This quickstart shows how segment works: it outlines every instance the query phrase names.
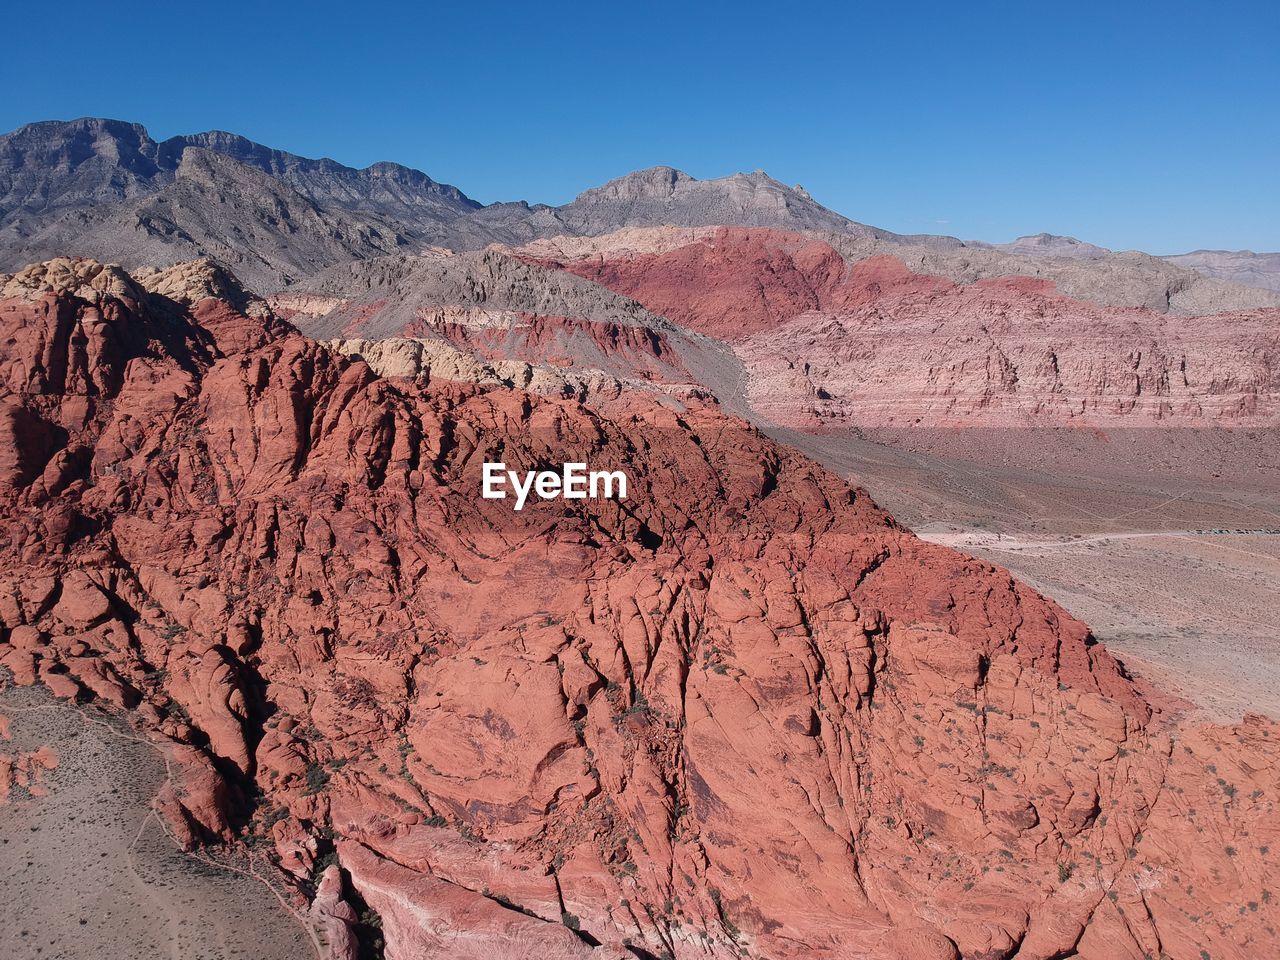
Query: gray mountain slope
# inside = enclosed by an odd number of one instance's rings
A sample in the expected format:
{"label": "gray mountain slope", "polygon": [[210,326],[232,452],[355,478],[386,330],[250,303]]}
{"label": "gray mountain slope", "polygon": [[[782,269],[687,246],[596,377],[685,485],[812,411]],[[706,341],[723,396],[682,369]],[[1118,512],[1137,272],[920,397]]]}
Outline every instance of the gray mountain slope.
{"label": "gray mountain slope", "polygon": [[625,227],[672,226],[732,225],[837,232],[854,236],[882,238],[893,235],[852,221],[814,202],[807,193],[786,186],[762,173],[742,174],[711,180],[698,180],[671,167],[654,167],[627,175],[587,191],[555,212],[570,234],[597,235]]}
{"label": "gray mountain slope", "polygon": [[[585,320],[628,327],[640,327],[660,333],[680,363],[693,375],[694,381],[710,389],[734,412],[743,412],[738,401],[744,375],[741,362],[726,344],[686,329],[650,311],[636,301],[564,271],[528,263],[495,249],[445,255],[384,257],[334,266],[300,283],[286,295],[305,299],[314,294],[322,312],[292,316],[291,320],[303,332],[318,339],[339,338],[355,320],[359,339],[375,340],[416,335],[422,318],[442,308],[456,307]],[[598,353],[595,345],[570,332],[564,345],[571,354],[588,359]],[[599,366],[623,377],[629,372],[604,359]]]}
{"label": "gray mountain slope", "polygon": [[479,241],[519,244],[543,237],[563,235],[594,236],[629,227],[733,225],[803,232],[829,232],[862,239],[917,243],[942,248],[960,248],[961,242],[952,237],[904,236],[853,221],[822,206],[800,187],[789,187],[761,172],[700,180],[671,167],[659,166],[637,171],[587,191],[561,207],[521,204],[495,204],[470,214],[453,226],[460,249]]}
{"label": "gray mountain slope", "polygon": [[1113,254],[1112,250],[1070,237],[1044,233],[1015,238],[1012,242],[996,244],[979,241],[965,241],[966,246],[996,250],[1012,254],[1031,257],[1036,256],[1084,260],[1101,258]]}
{"label": "gray mountain slope", "polygon": [[1257,253],[1247,250],[1241,251],[1198,250],[1185,254],[1168,256],[1163,259],[1224,281],[1274,291],[1280,293],[1280,252],[1270,253]]}
{"label": "gray mountain slope", "polygon": [[[379,304],[376,314],[362,323],[361,335],[370,338],[401,335],[424,310],[450,305],[576,318],[627,325],[640,325],[670,333],[678,329],[673,323],[646,310],[637,302],[568,272],[532,265],[495,249],[444,256],[393,256],[335,265],[305,280],[292,291],[353,300],[361,304]],[[317,337],[338,336],[341,327],[317,323],[299,323],[304,332]]]}
{"label": "gray mountain slope", "polygon": [[7,243],[0,258],[0,269],[14,269],[31,262],[69,253],[122,264],[127,268],[166,265],[182,260],[208,256],[229,267],[246,285],[255,290],[279,289],[315,272],[319,266],[402,250],[410,243],[398,230],[398,224],[378,217],[322,208],[296,191],[261,172],[205,149],[186,148],[171,182],[157,191],[118,202],[71,208],[67,206],[31,236]]}
{"label": "gray mountain slope", "polygon": [[195,149],[211,151],[270,177],[323,208],[400,221],[400,233],[419,234],[427,225],[447,223],[482,206],[451,185],[437,183],[424,173],[395,164],[381,163],[358,170],[327,159],[312,160],[266,147],[233,134],[216,131],[155,141],[141,125],[97,118],[30,124],[0,138],[0,238],[5,244],[38,233],[66,210],[83,210],[157,193],[174,182],[186,152]]}
{"label": "gray mountain slope", "polygon": [[68,122],[45,122],[28,125],[0,138],[0,237],[5,243],[36,232],[48,219],[67,209],[81,209],[124,200],[154,192],[166,178],[158,159],[158,146],[141,125],[91,118]]}
{"label": "gray mountain slope", "polygon": [[481,207],[480,203],[469,198],[454,186],[438,183],[420,171],[390,162],[377,163],[363,169],[351,168],[330,159],[313,160],[264,146],[237,135],[220,131],[171,138],[161,145],[162,152],[179,153],[190,146],[210,150],[257,169],[292,188],[318,205],[402,220],[409,224],[425,221],[447,222]]}

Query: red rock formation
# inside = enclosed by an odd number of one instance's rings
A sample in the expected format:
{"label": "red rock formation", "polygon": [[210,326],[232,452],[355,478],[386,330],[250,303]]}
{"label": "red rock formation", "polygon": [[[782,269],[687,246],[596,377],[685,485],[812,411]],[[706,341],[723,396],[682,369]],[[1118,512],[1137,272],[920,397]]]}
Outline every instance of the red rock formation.
{"label": "red rock formation", "polygon": [[32,751],[20,751],[15,755],[0,753],[0,807],[9,802],[12,791],[16,787],[31,796],[41,796],[49,793],[44,781],[44,772],[57,768],[58,758],[56,752],[47,745]]}
{"label": "red rock formation", "polygon": [[778,423],[808,428],[850,426],[1003,426],[1037,424],[1110,425],[1183,424],[1270,425],[1280,422],[1280,310],[1260,310],[1187,318],[1136,308],[1104,307],[1058,295],[1050,282],[1028,277],[989,279],[961,285],[941,277],[913,274],[900,260],[883,255],[847,264],[831,246],[795,235],[763,230],[722,229],[681,246],[652,253],[630,251],[545,263],[597,281],[688,327],[732,342],[746,368],[748,396],[755,412]]}
{"label": "red rock formation", "polygon": [[768,229],[719,228],[711,238],[661,252],[620,257],[590,256],[583,259],[553,262],[526,257],[545,266],[556,266],[638,300],[650,310],[690,328],[728,340],[769,328],[797,315],[828,306],[847,272],[843,258],[827,243]]}
{"label": "red rock formation", "polygon": [[359,943],[353,929],[360,919],[354,909],[342,897],[342,880],[340,867],[331,863],[322,871],[311,906],[311,916],[321,931],[326,960],[355,960],[359,955]]}
{"label": "red rock formation", "polygon": [[[1256,718],[1234,728],[1177,729],[1076,620],[999,569],[913,538],[855,489],[705,403],[673,408],[640,393],[599,409],[504,388],[387,379],[302,337],[261,311],[169,282],[161,299],[113,270],[79,261],[28,273],[0,303],[0,393],[13,439],[0,476],[0,660],[23,683],[43,678],[58,694],[131,704],[193,776],[164,800],[191,842],[247,832],[274,840],[285,872],[305,877],[331,842],[356,891],[382,916],[389,957],[733,957],[1020,958],[1149,956],[1251,958],[1275,953],[1280,730]],[[499,456],[515,469],[575,459],[628,470],[633,486],[627,501],[537,502],[520,513],[478,496],[481,462]],[[319,883],[317,915],[345,930],[351,921],[331,871]]]}

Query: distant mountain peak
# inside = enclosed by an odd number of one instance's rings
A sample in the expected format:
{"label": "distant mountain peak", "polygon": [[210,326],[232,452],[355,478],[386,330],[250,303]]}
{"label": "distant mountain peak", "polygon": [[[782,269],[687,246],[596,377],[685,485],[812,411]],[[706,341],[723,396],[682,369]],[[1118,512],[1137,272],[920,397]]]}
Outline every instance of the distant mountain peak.
{"label": "distant mountain peak", "polygon": [[670,166],[657,166],[638,170],[581,193],[573,202],[556,210],[556,218],[571,232],[581,235],[597,235],[624,227],[726,225],[847,233],[858,236],[888,236],[884,233],[851,221],[821,205],[803,188],[791,188],[763,171],[740,172],[713,179],[699,179]]}
{"label": "distant mountain peak", "polygon": [[794,195],[817,206],[811,195],[802,188],[789,187],[762,170],[734,173],[720,178],[700,179],[676,168],[660,165],[637,170],[609,181],[602,185],[585,191],[578,196],[579,201],[605,198],[619,200],[666,199],[685,191],[703,193],[732,189],[743,186]]}
{"label": "distant mountain peak", "polygon": [[1280,252],[1257,252],[1250,250],[1214,250],[1200,249],[1185,254],[1168,256],[1164,258],[1172,263],[1195,270],[1204,275],[1225,281],[1280,292]]}
{"label": "distant mountain peak", "polygon": [[1054,234],[1047,232],[1041,232],[1034,234],[1024,235],[1015,239],[1012,243],[1033,244],[1047,246],[1094,246],[1071,236]]}
{"label": "distant mountain peak", "polygon": [[668,166],[655,166],[632,172],[609,181],[602,185],[585,191],[577,197],[578,201],[607,197],[612,199],[629,200],[668,197],[674,194],[679,184],[698,182],[695,178],[684,172]]}
{"label": "distant mountain peak", "polygon": [[85,133],[142,139],[150,139],[148,132],[142,124],[110,118],[88,117],[81,117],[70,120],[54,120],[38,121],[21,126],[6,136],[14,138],[28,138],[34,136],[47,136],[50,132]]}
{"label": "distant mountain peak", "polygon": [[1043,232],[1021,236],[1008,243],[995,244],[978,241],[967,241],[968,246],[999,250],[1020,256],[1037,257],[1052,257],[1066,259],[1091,259],[1106,256],[1112,253],[1110,249],[1082,241],[1073,237]]}

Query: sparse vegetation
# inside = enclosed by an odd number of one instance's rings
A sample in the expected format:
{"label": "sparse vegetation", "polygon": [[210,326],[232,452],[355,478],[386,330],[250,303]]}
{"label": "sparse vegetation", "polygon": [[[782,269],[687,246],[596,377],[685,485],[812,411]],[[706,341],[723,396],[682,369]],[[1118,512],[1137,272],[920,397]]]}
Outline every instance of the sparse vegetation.
{"label": "sparse vegetation", "polygon": [[306,771],[306,784],[305,795],[313,795],[321,791],[328,785],[330,778],[328,773],[321,764],[314,761],[308,761]]}

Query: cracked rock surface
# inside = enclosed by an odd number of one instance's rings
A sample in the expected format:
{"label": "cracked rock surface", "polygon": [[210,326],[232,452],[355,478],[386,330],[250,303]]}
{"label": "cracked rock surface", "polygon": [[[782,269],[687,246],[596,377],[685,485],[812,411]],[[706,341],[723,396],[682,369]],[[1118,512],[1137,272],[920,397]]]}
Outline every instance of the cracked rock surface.
{"label": "cracked rock surface", "polygon": [[[23,283],[0,277],[0,488],[0,661],[20,684],[42,681],[59,697],[105,700],[135,712],[182,766],[185,780],[161,802],[187,843],[268,842],[326,927],[335,955],[352,955],[354,915],[326,858],[334,855],[362,899],[381,915],[388,957],[967,958],[1253,958],[1276,954],[1280,729],[1257,716],[1231,727],[1178,725],[1158,693],[1131,679],[1080,622],[997,567],[916,539],[857,490],[705,400],[620,388],[606,406],[489,383],[389,376],[310,339],[199,268],[155,279],[73,260]],[[518,470],[573,460],[628,471],[633,485],[626,501],[537,502],[520,513],[479,497],[480,463],[495,458]]]}

